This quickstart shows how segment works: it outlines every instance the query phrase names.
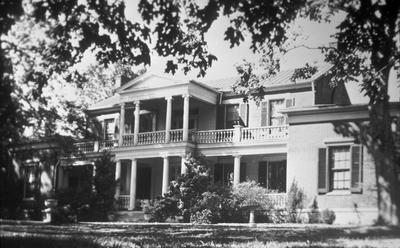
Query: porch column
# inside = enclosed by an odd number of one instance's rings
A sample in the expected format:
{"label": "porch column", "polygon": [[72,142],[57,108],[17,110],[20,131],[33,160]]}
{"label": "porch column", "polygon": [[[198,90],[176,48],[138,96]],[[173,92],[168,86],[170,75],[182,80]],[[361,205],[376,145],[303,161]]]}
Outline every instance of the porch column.
{"label": "porch column", "polygon": [[162,195],[166,194],[168,192],[169,174],[169,158],[168,156],[164,156],[163,159],[163,172],[162,189]]}
{"label": "porch column", "polygon": [[125,103],[121,103],[120,115],[119,132],[119,146],[122,146],[123,142],[124,129],[125,125]]}
{"label": "porch column", "polygon": [[153,132],[156,131],[157,127],[156,125],[157,123],[157,117],[155,112],[153,112],[152,115],[152,130]]}
{"label": "porch column", "polygon": [[137,173],[137,159],[135,158],[134,157],[131,161],[131,169],[130,188],[130,198],[129,209],[127,210],[132,210],[135,208],[136,194]]}
{"label": "porch column", "polygon": [[241,156],[239,155],[235,155],[234,158],[234,171],[233,186],[235,186],[239,184],[240,182],[240,164]]}
{"label": "porch column", "polygon": [[183,107],[183,141],[188,141],[189,125],[189,95],[184,95],[182,96],[184,100]]}
{"label": "porch column", "polygon": [[120,186],[121,170],[121,160],[117,160],[116,162],[115,179],[115,180],[119,182],[116,185],[115,199],[119,199],[118,198],[120,194]]}
{"label": "porch column", "polygon": [[140,101],[136,101],[135,103],[134,120],[134,145],[137,145],[138,143],[139,126],[140,124]]}
{"label": "porch column", "polygon": [[170,96],[165,98],[167,101],[166,117],[165,132],[165,141],[167,144],[170,140],[171,121],[172,115],[172,96]]}
{"label": "porch column", "polygon": [[185,165],[186,159],[185,155],[184,154],[181,158],[181,172],[182,176],[184,174],[186,174],[187,170],[186,163]]}

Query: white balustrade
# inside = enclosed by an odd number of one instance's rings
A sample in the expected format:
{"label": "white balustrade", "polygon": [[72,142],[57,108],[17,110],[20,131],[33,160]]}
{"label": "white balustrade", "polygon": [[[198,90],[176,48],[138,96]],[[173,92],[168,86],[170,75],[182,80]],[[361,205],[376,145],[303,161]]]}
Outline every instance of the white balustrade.
{"label": "white balustrade", "polygon": [[[153,144],[157,144],[164,143],[165,141],[165,131],[156,131],[154,132],[143,132],[138,134],[138,145]],[[133,144],[133,139],[132,141],[132,146]]]}
{"label": "white balustrade", "polygon": [[234,129],[225,129],[221,130],[216,130],[198,131],[194,132],[194,141],[198,143],[217,143],[232,142],[233,139]]}
{"label": "white balustrade", "polygon": [[271,193],[267,195],[267,196],[269,200],[273,205],[274,206],[278,209],[282,209],[286,207],[287,199],[287,195],[284,193]]}
{"label": "white balustrade", "polygon": [[130,196],[128,195],[120,195],[119,194],[117,203],[118,209],[127,209],[129,208],[130,200]]}
{"label": "white balustrade", "polygon": [[284,125],[280,126],[269,126],[265,127],[249,128],[242,128],[241,132],[241,141],[250,141],[263,140],[278,139],[282,139],[287,138],[288,134],[288,125]]}
{"label": "white balustrade", "polygon": [[182,142],[183,140],[183,129],[173,129],[175,130],[170,130],[170,142]]}
{"label": "white balustrade", "polygon": [[117,146],[118,146],[118,140],[103,140],[105,141],[100,141],[99,144],[99,149],[102,150],[109,150]]}
{"label": "white balustrade", "polygon": [[92,152],[94,151],[95,143],[94,141],[90,142],[84,142],[74,143],[74,147],[76,151],[84,153],[88,152]]}
{"label": "white balustrade", "polygon": [[122,136],[123,141],[122,142],[122,146],[133,146],[134,144],[134,134],[126,134]]}
{"label": "white balustrade", "polygon": [[[201,144],[221,143],[232,142],[247,142],[269,140],[275,140],[286,139],[288,136],[288,125],[283,125],[281,126],[271,126],[251,128],[241,128],[239,133],[234,131],[237,129],[207,130],[201,131],[189,130],[189,140]],[[118,146],[118,140],[108,140],[104,141],[96,141],[75,143],[74,146],[76,151],[85,153],[90,152],[97,152],[98,150],[111,149]],[[138,133],[138,141],[137,145],[160,144],[165,143],[165,138],[166,134],[164,130],[163,131],[147,132]],[[174,130],[170,130],[170,143],[183,141],[183,129],[176,129]],[[122,146],[134,146],[134,134],[126,134],[122,136]]]}

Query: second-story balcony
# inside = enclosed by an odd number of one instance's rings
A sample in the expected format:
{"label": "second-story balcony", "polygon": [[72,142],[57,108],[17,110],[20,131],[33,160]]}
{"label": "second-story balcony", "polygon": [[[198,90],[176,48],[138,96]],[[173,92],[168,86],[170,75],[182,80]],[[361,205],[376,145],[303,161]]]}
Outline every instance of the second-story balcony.
{"label": "second-story balcony", "polygon": [[[195,144],[207,144],[230,143],[239,145],[244,143],[259,142],[264,143],[282,140],[286,140],[288,137],[288,125],[284,125],[280,126],[271,126],[248,128],[237,126],[232,129],[208,130],[189,130],[188,141]],[[142,132],[137,134],[137,138],[135,140],[135,134],[123,134],[122,139],[97,141],[81,142],[74,144],[76,150],[83,153],[96,152],[104,150],[117,149],[120,147],[130,147],[159,144],[164,144],[184,142],[183,129],[174,129],[169,131],[169,136],[166,131]]]}

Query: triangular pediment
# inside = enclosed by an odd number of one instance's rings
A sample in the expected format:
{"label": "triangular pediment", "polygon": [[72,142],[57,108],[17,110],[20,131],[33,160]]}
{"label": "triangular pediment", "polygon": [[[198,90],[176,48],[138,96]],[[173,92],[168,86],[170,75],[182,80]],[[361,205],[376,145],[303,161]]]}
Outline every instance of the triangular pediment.
{"label": "triangular pediment", "polygon": [[170,78],[154,74],[145,74],[143,75],[138,77],[130,81],[118,89],[117,92],[121,93],[129,91],[141,90],[152,89],[157,89],[172,86],[184,84],[184,82]]}

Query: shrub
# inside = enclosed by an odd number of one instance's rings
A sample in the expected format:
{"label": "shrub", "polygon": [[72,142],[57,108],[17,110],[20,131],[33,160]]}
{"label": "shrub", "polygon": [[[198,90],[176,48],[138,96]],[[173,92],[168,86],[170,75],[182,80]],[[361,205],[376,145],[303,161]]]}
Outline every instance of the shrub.
{"label": "shrub", "polygon": [[297,223],[301,222],[301,211],[304,207],[304,203],[306,196],[303,190],[304,189],[299,188],[296,181],[294,180],[293,180],[287,196],[287,206],[286,204],[287,216],[286,221],[289,222],[293,223]]}
{"label": "shrub", "polygon": [[250,210],[249,222],[252,223],[254,222],[254,211],[257,210],[263,210],[261,209],[267,210],[273,208],[267,194],[270,192],[268,190],[260,186],[254,181],[247,181],[237,184],[233,189],[233,195],[235,199],[239,202],[240,206],[246,209]]}
{"label": "shrub", "polygon": [[312,204],[310,206],[310,210],[308,214],[309,223],[321,223],[321,215],[318,207],[318,203],[316,197],[314,197]]}
{"label": "shrub", "polygon": [[332,210],[328,209],[324,209],[321,214],[322,222],[328,224],[333,224],[334,220],[335,222],[336,217],[335,212]]}
{"label": "shrub", "polygon": [[202,211],[199,211],[191,214],[190,219],[190,223],[197,224],[211,224],[213,219],[213,213],[211,210],[207,209],[203,209]]}

